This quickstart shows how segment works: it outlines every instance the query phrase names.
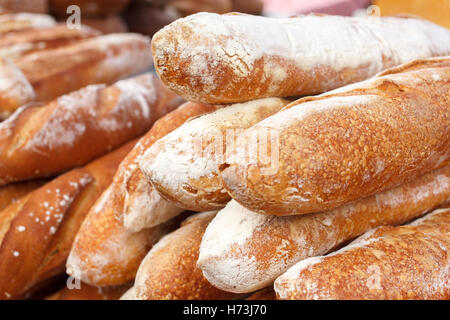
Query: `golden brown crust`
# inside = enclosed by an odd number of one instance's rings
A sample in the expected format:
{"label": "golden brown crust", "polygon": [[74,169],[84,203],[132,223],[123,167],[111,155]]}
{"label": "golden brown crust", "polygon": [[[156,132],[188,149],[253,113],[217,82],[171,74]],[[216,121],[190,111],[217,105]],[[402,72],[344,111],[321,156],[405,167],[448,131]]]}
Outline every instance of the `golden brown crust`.
{"label": "golden brown crust", "polygon": [[275,288],[278,298],[285,299],[443,299],[448,300],[450,296],[449,282],[450,278],[448,252],[450,248],[450,209],[441,209],[433,212],[409,225],[397,227],[381,227],[369,232],[348,246],[327,256],[307,259],[290,269],[275,281]]}
{"label": "golden brown crust", "polygon": [[91,28],[83,26],[81,29],[68,29],[65,24],[60,24],[53,27],[37,29],[30,29],[2,35],[0,39],[0,54],[4,57],[14,60],[31,53],[47,49],[52,49],[73,43],[80,40],[94,37],[100,35],[100,32]]}
{"label": "golden brown crust", "polygon": [[204,232],[207,226],[214,216],[216,212],[208,212],[195,215],[187,219],[180,228],[162,238],[152,249],[147,255],[140,266],[135,280],[136,296],[138,299],[149,300],[189,300],[228,299],[232,298],[234,294],[220,290],[212,286],[204,277],[200,269],[196,267],[200,243]]}
{"label": "golden brown crust", "polygon": [[7,33],[20,31],[22,30],[38,28],[45,28],[53,26],[57,23],[51,16],[43,14],[23,13],[7,13],[0,16],[0,34],[3,35]]}
{"label": "golden brown crust", "polygon": [[254,293],[245,300],[276,300],[276,294],[273,288],[274,287],[269,287],[260,290]]}
{"label": "golden brown crust", "polygon": [[79,287],[74,287],[73,289],[69,289],[67,286],[65,287],[46,299],[47,300],[117,300],[130,288],[131,284],[126,284],[121,286],[103,287],[97,287],[91,286],[81,282]]}
{"label": "golden brown crust", "polygon": [[146,70],[152,63],[151,57],[148,53],[150,49],[149,39],[141,35],[124,33],[125,34],[112,34],[84,40],[67,46],[27,55],[15,61],[18,66],[32,85],[36,93],[38,101],[49,101],[64,94],[77,90],[90,84],[101,83],[110,84],[120,79]]}
{"label": "golden brown crust", "polygon": [[[125,183],[126,192],[122,193],[123,201],[124,226],[131,231],[138,231],[144,228],[152,227],[166,221],[176,213],[176,209],[165,200],[158,197],[157,201],[166,203],[161,212],[148,211],[153,209],[158,210],[155,206],[155,202],[151,202],[152,194],[157,192],[148,180],[137,166],[144,152],[158,140],[182,125],[186,121],[191,118],[216,110],[219,106],[215,106],[188,102],[178,108],[157,121],[147,134],[143,137],[122,163],[121,168],[128,173],[126,178],[123,174],[121,178],[115,179],[115,185]],[[148,203],[145,205],[141,205],[143,196]]]}
{"label": "golden brown crust", "polygon": [[82,24],[93,28],[102,32],[103,34],[120,33],[128,32],[128,28],[125,22],[121,16],[117,15],[114,15],[101,18],[82,18]]}
{"label": "golden brown crust", "polygon": [[448,107],[450,94],[450,60],[448,56],[410,65],[393,70],[372,79],[319,96],[300,99],[287,106],[280,112],[247,130],[242,137],[245,145],[253,138],[267,131],[279,134],[279,156],[275,172],[264,173],[265,165],[259,160],[253,164],[244,158],[221,166],[226,188],[233,198],[252,211],[280,215],[302,214],[327,210],[412,180],[434,169],[448,165],[450,153],[450,111]]}
{"label": "golden brown crust", "polygon": [[[153,244],[174,225],[172,221],[162,225],[156,223],[153,228],[140,227],[140,232],[132,232],[127,230],[124,225],[124,212],[128,212],[125,206],[125,193],[129,191],[131,196],[135,195],[135,184],[146,181],[134,164],[145,149],[157,140],[176,128],[189,118],[215,109],[214,106],[204,105],[193,103],[186,103],[157,121],[150,131],[137,143],[135,147],[123,161],[118,170],[111,185],[102,195],[89,214],[78,235],[73,247],[67,266],[68,272],[80,276],[84,282],[100,286],[121,284],[133,280],[140,263]],[[149,184],[146,192],[152,192],[152,187]],[[122,248],[119,252],[116,248]],[[100,261],[97,257],[103,257]],[[128,185],[123,185],[125,181]]]}
{"label": "golden brown crust", "polygon": [[36,189],[40,187],[48,181],[45,180],[33,180],[29,181],[26,181],[7,185],[7,186],[0,187],[0,211],[18,200],[22,197]]}
{"label": "golden brown crust", "polygon": [[[234,202],[229,203],[210,224],[203,238],[198,264],[206,277],[213,285],[224,290],[236,292],[251,292],[269,285],[286,270],[301,260],[323,254],[343,245],[371,229],[383,225],[399,225],[417,217],[435,208],[444,202],[450,200],[450,165],[429,173],[415,180],[392,189],[367,197],[332,210],[313,214],[282,217],[263,215],[249,211]],[[231,264],[237,268],[225,268]],[[223,226],[227,226],[226,232]]]}
{"label": "golden brown crust", "polygon": [[99,17],[118,14],[122,12],[126,7],[129,4],[130,0],[49,0],[50,12],[58,16],[67,16],[67,8],[72,5],[76,5],[80,7],[81,12],[83,16],[90,17]]}
{"label": "golden brown crust", "polygon": [[[450,46],[444,43],[450,41],[450,34],[448,30],[420,19],[378,18],[375,24],[372,20],[349,17],[325,16],[305,16],[287,19],[277,19],[236,14],[228,15],[220,15],[209,13],[200,13],[183,19],[179,19],[157,32],[152,39],[152,51],[155,63],[155,69],[164,83],[178,94],[190,101],[220,104],[246,101],[267,97],[284,97],[310,95],[325,92],[352,83],[366,79],[385,69],[418,58],[445,55],[450,54]],[[401,40],[403,31],[413,29],[417,31],[406,41]],[[418,46],[422,51],[417,51]]]}
{"label": "golden brown crust", "polygon": [[5,119],[13,113],[17,109],[23,105],[32,102],[37,98],[31,85],[24,75],[16,65],[10,61],[1,57],[0,58],[0,81],[2,85],[0,92],[0,121]]}
{"label": "golden brown crust", "polygon": [[14,299],[22,296],[35,285],[63,272],[66,259],[77,231],[89,209],[104,189],[108,186],[119,163],[137,141],[133,141],[82,168],[75,169],[62,175],[22,198],[0,212],[0,299]]}
{"label": "golden brown crust", "polygon": [[7,120],[0,124],[0,185],[26,179],[49,176],[85,163],[97,157],[146,132],[158,118],[174,109],[180,102],[176,95],[171,92],[154,76],[149,73],[135,78],[120,81],[108,88],[103,85],[91,86],[61,97],[43,106],[32,106],[18,110]]}

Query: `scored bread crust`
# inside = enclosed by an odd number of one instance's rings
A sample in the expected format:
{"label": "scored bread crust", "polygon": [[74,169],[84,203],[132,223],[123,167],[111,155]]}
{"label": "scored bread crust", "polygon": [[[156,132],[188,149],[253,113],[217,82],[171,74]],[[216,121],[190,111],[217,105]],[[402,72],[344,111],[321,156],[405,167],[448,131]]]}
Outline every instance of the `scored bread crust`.
{"label": "scored bread crust", "polygon": [[450,247],[450,209],[439,209],[408,225],[393,227],[381,227],[370,231],[342,249],[326,256],[311,258],[301,261],[276,280],[274,286],[278,299],[331,299],[335,300],[364,299],[399,299],[403,300],[426,299],[439,299],[448,300],[450,296],[450,289],[449,285],[450,273],[448,254]]}
{"label": "scored bread crust", "polygon": [[216,212],[204,212],[192,216],[182,223],[180,228],[165,236],[151,249],[142,262],[137,273],[134,287],[136,298],[140,300],[208,300],[229,299],[235,296],[233,293],[222,291],[216,288],[209,283],[203,275],[201,271],[196,265],[201,240],[205,230],[210,221],[214,218]]}
{"label": "scored bread crust", "polygon": [[260,214],[247,210],[233,200],[222,210],[217,215],[208,227],[203,238],[198,263],[207,279],[215,286],[224,290],[242,293],[255,291],[272,284],[274,280],[289,268],[301,260],[326,253],[371,229],[383,225],[398,225],[415,218],[449,200],[450,194],[450,166],[446,166],[395,188],[367,197],[329,211],[304,215],[281,217]]}
{"label": "scored bread crust", "polygon": [[[252,141],[264,132],[273,131],[279,136],[279,156],[275,171],[267,172],[265,166],[261,161],[251,162],[244,158],[234,157],[235,161],[222,164],[220,168],[225,186],[231,197],[250,210],[262,213],[281,215],[305,214],[327,210],[399,185],[448,164],[450,153],[450,110],[448,106],[450,102],[450,56],[414,62],[385,72],[374,78],[329,92],[319,96],[300,99],[287,106],[280,112],[256,124],[241,135],[242,141]],[[233,152],[240,155],[241,151],[237,148]]]}
{"label": "scored bread crust", "polygon": [[29,54],[15,60],[16,64],[22,71],[33,87],[38,101],[48,101],[91,84],[110,84],[122,78],[144,71],[152,65],[152,58],[149,53],[150,47],[149,39],[141,35],[129,33],[105,35],[84,40],[62,47]]}
{"label": "scored bread crust", "polygon": [[76,234],[89,209],[107,186],[111,183],[115,170],[120,162],[137,141],[132,141],[118,149],[92,162],[85,167],[74,169],[58,177],[32,192],[26,195],[0,212],[0,299],[12,299],[23,298],[27,291],[42,282],[63,273],[67,257]]}
{"label": "scored bread crust", "polygon": [[210,13],[199,13],[175,21],[155,34],[152,39],[152,50],[156,70],[164,83],[178,94],[188,100],[206,103],[233,103],[268,97],[282,97],[310,95],[324,92],[371,77],[385,69],[416,59],[450,54],[450,30],[422,19],[394,17],[346,17],[319,15],[311,15],[292,18],[269,18],[234,13],[225,15]]}

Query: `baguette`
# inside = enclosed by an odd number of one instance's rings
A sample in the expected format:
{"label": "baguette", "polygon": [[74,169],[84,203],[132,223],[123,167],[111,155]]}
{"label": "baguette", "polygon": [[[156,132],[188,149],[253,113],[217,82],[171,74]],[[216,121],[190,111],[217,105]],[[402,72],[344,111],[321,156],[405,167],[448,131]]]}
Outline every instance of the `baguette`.
{"label": "baguette", "polygon": [[109,187],[91,208],[78,232],[66,263],[66,272],[73,277],[93,286],[114,286],[126,284],[134,280],[138,268],[142,260],[154,244],[163,236],[179,225],[178,219],[173,219],[163,224],[134,233],[127,231],[123,225],[123,217],[115,211],[115,207],[106,204],[105,200],[116,201],[108,195],[112,191]]}
{"label": "baguette", "polygon": [[50,10],[54,15],[66,17],[67,13],[67,8],[72,5],[78,5],[83,16],[90,17],[99,17],[113,15],[121,13],[127,6],[131,0],[49,0]]}
{"label": "baguette", "polygon": [[180,102],[179,98],[163,86],[156,76],[146,74],[135,78],[120,81],[111,86],[99,85],[92,85],[57,99],[41,107],[33,106],[19,109],[8,119],[0,124],[0,186],[11,182],[49,176],[83,164],[145,133],[158,118],[174,109]]}
{"label": "baguette", "polygon": [[243,146],[250,144],[262,144],[258,137],[269,132],[279,137],[278,143],[269,147],[278,152],[275,163],[268,170],[262,160],[251,157],[238,157],[242,152],[239,145],[230,157],[231,161],[219,165],[224,184],[231,197],[248,209],[256,212],[280,215],[297,215],[328,210],[399,185],[417,178],[426,173],[449,163],[450,150],[450,56],[416,61],[384,72],[372,79],[333,91],[317,97],[309,97],[297,100],[275,115],[264,120],[244,132],[241,136]]}
{"label": "baguette", "polygon": [[152,58],[149,53],[150,47],[149,38],[136,34],[111,34],[85,40],[63,47],[30,54],[20,58],[15,61],[35,90],[38,101],[49,101],[62,95],[89,85],[103,83],[110,84],[122,78],[145,70],[151,66]]}
{"label": "baguette", "polygon": [[329,211],[313,214],[283,217],[258,214],[245,209],[233,200],[219,213],[209,226],[203,238],[198,263],[206,278],[217,288],[238,293],[251,292],[271,285],[276,278],[296,263],[306,258],[324,254],[335,248],[352,240],[370,229],[383,225],[398,225],[413,219],[436,207],[450,198],[450,165],[425,175],[413,181],[394,188]]}
{"label": "baguette", "polygon": [[35,100],[36,95],[31,85],[19,68],[10,61],[1,57],[0,58],[0,121],[5,119],[21,106]]}
{"label": "baguette", "polygon": [[130,150],[136,141],[132,141],[113,152],[83,167],[72,170],[62,175],[22,198],[0,212],[0,299],[14,299],[21,298],[36,285],[55,276],[63,273],[66,260],[76,233],[88,211],[100,194],[110,183],[119,163]]}
{"label": "baguette", "polygon": [[19,12],[38,13],[43,14],[48,12],[48,0],[19,0],[21,1],[15,0],[0,0],[0,12],[4,11],[11,12]]}
{"label": "baguette", "polygon": [[397,227],[380,227],[365,234],[346,247],[330,255],[306,259],[298,263],[275,281],[275,289],[278,298],[283,299],[433,299],[441,299],[448,300],[450,296],[450,268],[448,254],[450,247],[450,209],[439,209],[408,225]]}
{"label": "baguette", "polygon": [[314,15],[283,19],[254,16],[234,13],[225,15],[209,13],[200,13],[176,21],[156,33],[152,39],[152,49],[156,70],[162,80],[168,87],[187,100],[208,103],[234,103],[268,97],[285,97],[317,94],[368,78],[385,69],[416,59],[450,54],[450,30],[421,19],[396,17],[366,18]]}
{"label": "baguette", "polygon": [[37,180],[27,181],[11,184],[6,186],[0,187],[0,211],[2,210],[11,204],[17,201],[22,197],[45,184],[48,181],[41,179],[43,180]]}
{"label": "baguette", "polygon": [[45,14],[23,13],[9,13],[0,15],[0,35],[2,36],[10,32],[14,32],[27,29],[46,28],[54,26],[56,23],[55,19],[50,16]]}
{"label": "baguette", "polygon": [[276,294],[272,286],[267,288],[265,288],[258,291],[249,296],[246,300],[276,300]]}
{"label": "baguette", "polygon": [[217,166],[223,161],[227,151],[227,146],[234,135],[275,113],[288,104],[287,100],[276,98],[267,98],[240,104],[236,104],[193,119],[155,143],[145,152],[140,164],[141,169],[161,195],[183,208],[195,211],[203,211],[220,209],[230,200],[229,196],[224,189],[222,180],[219,174]]}
{"label": "baguette", "polygon": [[89,27],[83,26],[79,29],[68,29],[65,24],[59,24],[52,27],[37,29],[30,29],[12,33],[4,34],[0,39],[0,56],[13,60],[28,54],[38,51],[55,48],[74,43],[80,40],[94,37],[100,35],[100,32]]}
{"label": "baguette", "polygon": [[205,212],[190,217],[182,224],[180,228],[167,235],[163,238],[151,249],[142,262],[137,273],[134,287],[137,300],[208,300],[229,299],[235,296],[231,293],[222,291],[214,287],[205,279],[200,270],[196,266],[201,239],[207,226],[217,212]]}
{"label": "baguette", "polygon": [[109,204],[116,206],[116,211],[122,210],[123,214],[123,222],[126,229],[132,232],[137,232],[146,228],[150,228],[165,222],[184,211],[160,196],[140,170],[138,165],[146,149],[150,147],[155,142],[180,126],[188,119],[199,115],[217,110],[219,106],[206,105],[188,102],[178,108],[157,121],[152,128],[138,143],[122,163],[111,187],[114,191],[109,194],[117,194],[117,201]]}

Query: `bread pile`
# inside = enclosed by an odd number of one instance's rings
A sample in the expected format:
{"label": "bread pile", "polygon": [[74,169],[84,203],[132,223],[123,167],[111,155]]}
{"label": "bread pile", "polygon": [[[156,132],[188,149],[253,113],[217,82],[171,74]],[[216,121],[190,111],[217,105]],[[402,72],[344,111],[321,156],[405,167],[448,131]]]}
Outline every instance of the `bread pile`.
{"label": "bread pile", "polygon": [[[312,15],[288,19],[267,18],[247,15],[200,13],[176,21],[154,35],[149,49],[147,39],[133,35],[93,36],[61,47],[24,54],[19,60],[7,61],[4,70],[23,83],[23,92],[29,92],[31,104],[24,106],[24,94],[16,94],[17,109],[0,126],[0,183],[8,200],[0,214],[0,299],[26,298],[50,280],[67,272],[67,285],[79,282],[82,289],[72,293],[65,288],[50,297],[54,299],[158,299],[449,299],[450,197],[450,31],[419,18],[357,18]],[[150,49],[159,79],[150,74],[116,81],[149,65]],[[52,64],[31,75],[31,61],[57,60],[65,56],[68,63]],[[80,52],[80,56],[99,57],[84,63],[94,72],[80,67],[68,52]]]}

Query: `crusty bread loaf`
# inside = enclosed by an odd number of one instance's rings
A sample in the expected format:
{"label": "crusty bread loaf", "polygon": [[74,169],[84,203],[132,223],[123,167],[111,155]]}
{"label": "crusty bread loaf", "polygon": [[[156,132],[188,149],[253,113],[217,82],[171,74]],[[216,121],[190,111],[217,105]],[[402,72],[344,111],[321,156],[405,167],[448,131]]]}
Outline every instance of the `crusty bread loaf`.
{"label": "crusty bread loaf", "polygon": [[25,104],[35,100],[36,96],[31,85],[22,72],[10,61],[1,57],[0,58],[0,121],[5,119],[15,111],[16,109]]}
{"label": "crusty bread loaf", "polygon": [[49,176],[77,166],[82,165],[116,147],[145,133],[158,118],[171,111],[180,103],[179,98],[163,86],[156,76],[145,74],[134,78],[120,81],[111,86],[99,85],[92,85],[59,98],[43,106],[32,106],[20,109],[0,125],[0,185],[21,180]]}
{"label": "crusty bread loaf", "polygon": [[335,90],[317,97],[308,97],[295,101],[278,113],[262,121],[241,134],[242,145],[255,144],[262,145],[259,137],[270,132],[279,137],[278,144],[270,146],[277,156],[269,171],[261,158],[236,156],[243,152],[240,144],[233,152],[232,161],[224,163],[220,167],[225,186],[232,197],[249,210],[278,215],[293,215],[324,211],[396,186],[416,178],[430,171],[449,164],[450,150],[450,56],[416,61],[387,71],[369,80]]}
{"label": "crusty bread loaf", "polygon": [[110,16],[99,18],[82,18],[82,24],[93,28],[102,32],[103,34],[120,33],[129,32],[128,28],[125,22],[121,16],[117,15]]}
{"label": "crusty bread loaf", "polygon": [[231,0],[175,0],[171,0],[167,2],[169,6],[176,9],[182,16],[186,16],[194,14],[200,12],[204,12],[225,13],[233,11]]}
{"label": "crusty bread loaf", "polygon": [[134,286],[136,298],[140,300],[208,300],[229,299],[235,296],[231,293],[222,291],[212,286],[205,278],[200,269],[196,267],[200,244],[202,237],[207,226],[217,212],[205,212],[190,217],[182,224],[180,228],[165,236],[151,249],[142,262],[137,273]]}
{"label": "crusty bread loaf", "polygon": [[246,101],[266,97],[282,97],[317,94],[348,84],[366,79],[387,68],[415,59],[450,54],[450,30],[421,19],[393,17],[377,17],[364,18],[316,15],[280,19],[239,14],[220,15],[211,13],[201,13],[177,20],[154,35],[152,39],[152,49],[156,70],[165,84],[187,100],[208,103],[229,103]]}
{"label": "crusty bread loaf", "polygon": [[13,60],[30,53],[47,49],[55,48],[70,44],[80,40],[89,38],[100,35],[100,32],[89,27],[83,26],[79,29],[69,29],[63,24],[59,24],[50,28],[29,29],[17,32],[9,33],[2,35],[0,39],[0,56]]}
{"label": "crusty bread loaf", "polygon": [[236,137],[245,129],[277,112],[287,104],[287,100],[276,98],[266,98],[226,107],[191,120],[155,143],[145,152],[140,164],[141,169],[161,195],[185,209],[196,211],[202,211],[220,209],[230,200],[229,196],[224,189],[222,180],[218,172],[218,165],[225,160],[229,147],[235,143]]}
{"label": "crusty bread loaf", "polygon": [[198,263],[206,278],[215,286],[221,289],[241,293],[254,291],[272,284],[275,279],[296,263],[306,258],[324,254],[375,227],[382,225],[398,225],[415,218],[436,207],[450,198],[450,165],[425,175],[411,182],[326,212],[285,217],[278,217],[251,212],[234,201],[230,202],[216,217],[210,224],[203,238]]}
{"label": "crusty bread loaf", "polygon": [[150,228],[167,221],[184,211],[171,202],[161,197],[141,171],[138,165],[145,151],[155,142],[180,126],[188,119],[199,115],[217,110],[219,106],[206,105],[188,102],[158,120],[146,135],[138,142],[134,148],[121,164],[111,187],[114,191],[110,192],[110,197],[113,193],[117,194],[117,201],[111,205],[118,206],[117,211],[122,210],[124,226],[130,231],[137,232],[143,229]]}
{"label": "crusty bread loaf", "polygon": [[40,180],[33,180],[15,183],[0,187],[0,211],[18,200],[22,197],[36,189],[40,187],[48,181],[42,179]]}
{"label": "crusty bread loaf", "polygon": [[136,295],[135,288],[134,286],[129,289],[121,296],[119,300],[137,300]]}
{"label": "crusty bread loaf", "polygon": [[67,16],[67,8],[72,5],[77,5],[80,9],[83,16],[90,17],[99,17],[118,14],[122,12],[126,7],[129,4],[130,0],[49,0],[50,12],[58,16]]}
{"label": "crusty bread loaf", "polygon": [[53,26],[57,23],[51,16],[43,14],[25,13],[9,13],[0,15],[0,35],[4,35],[5,33],[18,31],[27,29],[40,28],[45,28]]}
{"label": "crusty bread loaf", "polygon": [[[86,284],[81,282],[78,286],[74,285],[70,288],[66,286],[55,293],[45,300],[117,300],[130,288],[130,284],[126,284],[121,286],[103,287],[98,287],[90,286]],[[69,278],[68,282],[72,282]]]}
{"label": "crusty bread loaf", "polygon": [[103,83],[110,84],[124,77],[144,71],[152,65],[152,58],[149,53],[150,47],[149,39],[141,35],[128,33],[120,34],[106,35],[81,41],[64,47],[48,50],[27,55],[15,61],[33,87],[39,101],[49,101],[59,96],[81,88],[90,84]]}
{"label": "crusty bread loaf", "polygon": [[21,297],[34,286],[56,275],[63,273],[67,257],[76,234],[84,218],[97,198],[110,183],[119,163],[137,141],[132,141],[113,152],[83,167],[72,170],[51,181],[38,189],[26,195],[0,212],[0,299],[15,299]]}
{"label": "crusty bread loaf", "polygon": [[309,258],[298,263],[275,281],[275,289],[278,298],[283,299],[431,299],[439,299],[448,300],[450,296],[450,264],[448,254],[450,247],[450,209],[439,209],[408,225],[396,227],[381,227],[371,231],[340,250],[324,257]]}

